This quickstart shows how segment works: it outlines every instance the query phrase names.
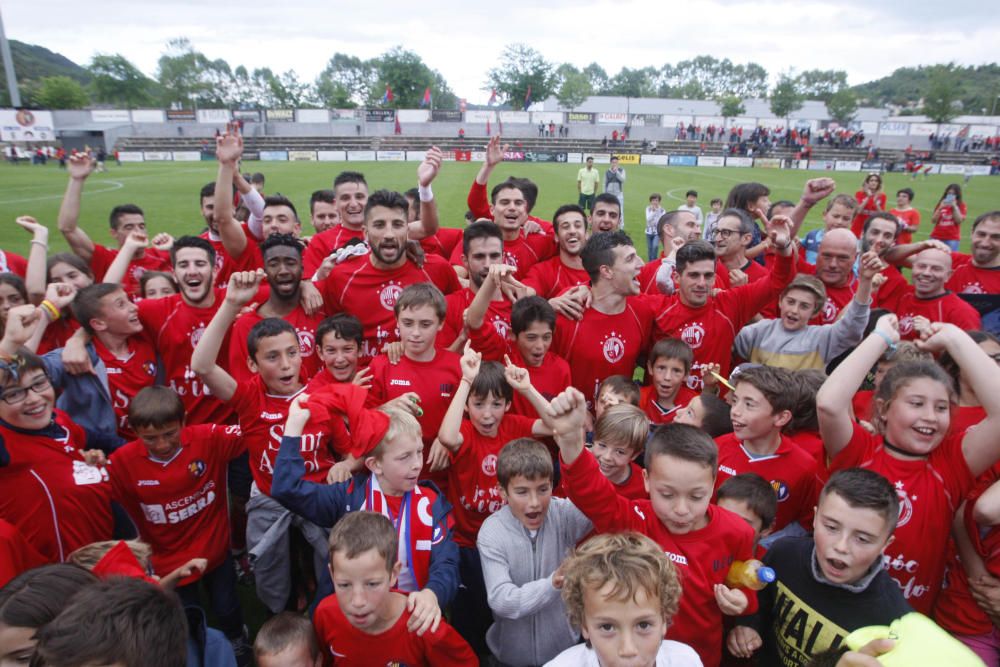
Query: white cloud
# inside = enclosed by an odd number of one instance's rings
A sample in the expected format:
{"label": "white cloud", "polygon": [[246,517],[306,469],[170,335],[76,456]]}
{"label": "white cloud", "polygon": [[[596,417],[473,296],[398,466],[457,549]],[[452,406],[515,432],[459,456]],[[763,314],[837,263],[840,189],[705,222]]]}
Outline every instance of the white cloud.
{"label": "white cloud", "polygon": [[583,66],[596,61],[612,74],[622,67],[660,66],[705,53],[739,62],[756,61],[772,72],[818,68],[847,70],[851,84],[882,77],[899,67],[952,61],[970,65],[1000,60],[1000,47],[996,40],[1000,17],[990,4],[973,0],[952,0],[945,11],[940,2],[929,0],[878,2],[855,0],[723,0],[663,2],[659,0],[547,0],[514,0],[478,5],[450,0],[422,5],[401,0],[359,3],[300,0],[206,4],[197,0],[158,2],[118,0],[37,0],[3,6],[7,37],[44,46],[85,65],[95,53],[120,52],[151,75],[168,39],[185,35],[205,55],[252,68],[266,66],[276,71],[295,70],[302,80],[313,80],[337,50],[369,59],[398,44],[416,52],[432,67],[440,71],[458,95],[485,102],[485,78],[506,43],[518,41],[531,45],[553,61]]}

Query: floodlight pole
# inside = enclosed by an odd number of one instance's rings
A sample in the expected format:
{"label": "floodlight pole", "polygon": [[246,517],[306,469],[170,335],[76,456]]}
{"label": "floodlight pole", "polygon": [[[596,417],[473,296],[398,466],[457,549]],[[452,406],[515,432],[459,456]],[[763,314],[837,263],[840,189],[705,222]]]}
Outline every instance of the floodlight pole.
{"label": "floodlight pole", "polygon": [[4,62],[4,66],[12,107],[19,108],[21,103],[11,52],[6,37],[2,19],[2,14],[0,14],[0,55]]}

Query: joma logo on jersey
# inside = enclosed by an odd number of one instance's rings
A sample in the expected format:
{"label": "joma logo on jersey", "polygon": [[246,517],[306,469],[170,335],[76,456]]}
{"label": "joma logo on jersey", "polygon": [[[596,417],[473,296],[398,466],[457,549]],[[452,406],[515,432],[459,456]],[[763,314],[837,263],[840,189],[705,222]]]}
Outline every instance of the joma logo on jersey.
{"label": "joma logo on jersey", "polygon": [[393,378],[395,379],[390,379],[389,386],[403,386],[407,387],[411,386],[411,381],[404,379],[397,379]]}

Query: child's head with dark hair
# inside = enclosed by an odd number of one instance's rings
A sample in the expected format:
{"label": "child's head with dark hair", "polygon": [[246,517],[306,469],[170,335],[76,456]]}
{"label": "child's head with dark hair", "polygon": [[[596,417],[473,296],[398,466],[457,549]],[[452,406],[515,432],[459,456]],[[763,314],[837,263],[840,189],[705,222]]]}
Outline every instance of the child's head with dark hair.
{"label": "child's head with dark hair", "polygon": [[622,403],[628,403],[635,406],[639,405],[641,396],[639,388],[631,378],[623,375],[614,375],[606,378],[602,381],[594,401],[595,417],[599,419],[603,411],[612,406]]}
{"label": "child's head with dark hair", "polygon": [[880,568],[883,552],[890,542],[899,514],[899,498],[893,485],[883,476],[873,471],[859,468],[836,471],[826,483],[820,494],[813,523],[816,558],[823,576],[834,584],[851,584],[865,577],[875,568]]}
{"label": "child's head with dark hair", "polygon": [[[627,277],[633,283],[635,276],[628,275],[631,270],[635,253],[633,242],[624,231],[607,231],[593,234],[587,241],[581,253],[582,266],[587,272],[593,286],[602,280],[615,281],[619,278],[618,274],[622,272],[622,277]],[[623,290],[628,286],[622,285]]]}
{"label": "child's head with dark hair", "polygon": [[522,298],[515,302],[511,310],[511,328],[519,352],[526,365],[534,367],[541,365],[551,346],[557,314],[547,300],[536,295]]}
{"label": "child's head with dark hair", "polygon": [[143,443],[151,457],[163,461],[169,460],[181,447],[181,431],[185,422],[185,411],[183,403],[177,393],[165,386],[150,386],[139,391],[129,404],[128,412],[130,428]]}
{"label": "child's head with dark hair", "polygon": [[755,541],[771,532],[777,510],[777,495],[769,482],[756,473],[742,473],[726,479],[717,491],[717,505],[740,516],[754,529]]}
{"label": "child's head with dark hair", "polygon": [[71,308],[75,318],[90,335],[104,333],[116,336],[128,336],[142,332],[142,325],[138,317],[138,308],[120,285],[112,283],[97,283],[80,290],[73,300]]}
{"label": "child's head with dark hair", "polygon": [[403,345],[404,352],[409,358],[423,361],[430,360],[422,358],[429,354],[433,357],[434,344],[438,333],[443,326],[447,308],[444,296],[436,286],[425,282],[407,286],[400,293],[394,307],[400,339]]}
{"label": "child's head with dark hair", "polygon": [[56,396],[51,382],[41,358],[26,348],[20,347],[12,358],[0,361],[0,419],[18,428],[31,431],[43,429],[52,422]]}
{"label": "child's head with dark hair", "polygon": [[301,615],[286,611],[270,618],[259,629],[253,644],[254,654],[258,667],[320,667],[322,663],[322,655],[316,633],[310,620]]}
{"label": "child's head with dark hair", "polygon": [[587,643],[597,655],[596,664],[609,665],[620,664],[619,641],[605,629],[608,624],[618,627],[634,624],[644,629],[634,633],[630,651],[636,658],[635,664],[652,665],[656,663],[665,632],[678,608],[681,594],[681,583],[674,566],[662,549],[650,537],[634,532],[623,532],[598,535],[581,544],[563,564],[564,580],[562,594],[571,624],[579,629]]}
{"label": "child's head with dark hair", "polygon": [[724,208],[737,208],[746,211],[754,218],[758,217],[758,212],[766,212],[770,206],[769,196],[770,190],[766,185],[755,182],[739,183],[730,190]]}
{"label": "child's head with dark hair", "polygon": [[270,317],[257,322],[251,329],[247,336],[248,366],[253,373],[260,374],[262,381],[269,392],[278,395],[289,396],[300,388],[299,372],[301,365],[301,357],[298,335],[293,325],[286,320]]}
{"label": "child's head with dark hair", "polygon": [[350,623],[359,630],[380,633],[387,607],[391,606],[393,593],[401,567],[398,557],[398,534],[391,521],[382,514],[368,511],[347,512],[334,526],[329,538],[330,567],[336,600]]}
{"label": "child's head with dark hair", "polygon": [[118,577],[88,585],[75,595],[57,617],[37,633],[38,642],[32,664],[41,667],[86,667],[92,665],[115,665],[123,667],[179,667],[185,664],[187,651],[187,622],[180,600],[174,593],[138,578]]}
{"label": "child's head with dark hair", "polygon": [[702,430],[714,439],[733,431],[730,413],[731,407],[726,401],[711,393],[702,393],[690,400],[687,406],[680,409],[674,419],[674,423],[690,425]]}
{"label": "child's head with dark hair", "polygon": [[733,395],[734,399],[730,413],[735,436],[744,442],[751,442],[762,445],[766,442],[776,448],[780,439],[780,432],[791,419],[796,397],[795,391],[790,391],[793,385],[792,374],[784,368],[761,365],[756,365],[745,369],[735,378]]}
{"label": "child's head with dark hair", "polygon": [[[961,369],[949,352],[945,351],[939,359],[939,364],[951,377],[958,392],[958,396],[964,404],[971,405],[981,403],[975,393],[962,376]],[[967,332],[970,338],[980,346],[996,363],[1000,364],[1000,339],[990,332],[976,330]]]}
{"label": "child's head with dark hair", "polygon": [[78,256],[72,253],[57,253],[48,257],[46,264],[46,272],[47,283],[63,283],[70,284],[78,290],[94,283],[94,275],[88,263]]}
{"label": "child's head with dark hair", "polygon": [[815,400],[816,395],[828,375],[821,369],[803,369],[792,372],[792,384],[789,388],[795,395],[792,417],[784,429],[787,434],[792,435],[801,432],[818,432],[819,428]]}
{"label": "child's head with dark hair", "polygon": [[364,341],[363,326],[358,318],[348,313],[339,313],[323,320],[317,327],[315,337],[318,357],[337,382],[350,382],[357,372],[360,357]]}
{"label": "child's head with dark hair", "polygon": [[496,436],[501,420],[510,408],[514,390],[505,378],[503,365],[496,361],[481,362],[480,369],[470,388],[466,406],[470,421],[479,433],[485,436]]}
{"label": "child's head with dark hair", "polygon": [[554,471],[552,458],[546,447],[539,442],[530,438],[519,438],[509,442],[501,449],[497,462],[497,479],[502,497],[506,501],[510,512],[527,530],[538,530],[544,522],[551,501]]}
{"label": "child's head with dark hair", "polygon": [[266,180],[264,174],[260,172],[254,172],[248,180],[253,185],[258,185],[263,186]]}
{"label": "child's head with dark hair", "polygon": [[[958,399],[953,380],[942,367],[932,360],[899,362],[886,372],[873,396],[873,424],[878,432],[895,447],[916,456],[927,456],[942,442],[950,426],[952,410]],[[912,419],[906,416],[907,406],[917,401],[931,406],[936,416],[934,431],[930,438],[916,437],[912,428]]]}
{"label": "child's head with dark hair", "polygon": [[649,382],[656,392],[657,400],[663,407],[671,406],[684,383],[693,363],[693,351],[685,342],[677,338],[664,338],[654,344],[647,357],[647,370]]}
{"label": "child's head with dark hair", "polygon": [[160,271],[146,271],[139,277],[139,288],[140,294],[143,299],[158,299],[178,293],[179,287],[174,276],[169,273]]}
{"label": "child's head with dark hair", "polygon": [[5,272],[0,274],[0,331],[2,331],[2,324],[6,322],[7,316],[11,308],[18,306],[28,304],[28,298],[25,283],[20,277],[13,273]]}
{"label": "child's head with dark hair", "polygon": [[600,464],[601,472],[614,483],[621,484],[627,481],[632,473],[632,462],[642,454],[649,433],[650,421],[644,411],[634,405],[624,403],[608,407],[595,422],[593,443],[590,447],[591,451]]}
{"label": "child's head with dark hair", "polygon": [[707,512],[713,492],[718,462],[718,450],[714,441],[703,431],[692,426],[673,423],[659,426],[647,443],[645,457],[645,475],[646,489],[650,496],[653,511],[670,533],[685,534],[707,525]]}

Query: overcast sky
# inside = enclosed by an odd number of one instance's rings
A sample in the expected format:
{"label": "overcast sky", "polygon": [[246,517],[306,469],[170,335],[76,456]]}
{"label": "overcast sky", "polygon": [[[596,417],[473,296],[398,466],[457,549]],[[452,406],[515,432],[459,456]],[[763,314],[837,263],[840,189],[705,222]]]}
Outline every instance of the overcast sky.
{"label": "overcast sky", "polygon": [[851,85],[888,75],[897,67],[953,61],[964,65],[1000,61],[1000,12],[990,0],[865,0],[695,0],[500,0],[495,2],[388,0],[365,1],[281,0],[212,3],[206,0],[0,0],[7,37],[44,46],[84,66],[95,53],[121,53],[152,77],[167,40],[184,35],[209,58],[225,58],[231,66],[270,67],[277,72],[294,69],[302,80],[313,81],[333,53],[340,51],[369,59],[398,44],[418,53],[429,66],[440,71],[458,96],[485,103],[489,93],[484,91],[486,71],[494,65],[504,45],[518,40],[539,49],[548,60],[584,66],[596,60],[612,75],[621,68],[671,63],[705,53],[739,62],[756,61],[774,75],[793,66],[797,69],[846,69]]}

